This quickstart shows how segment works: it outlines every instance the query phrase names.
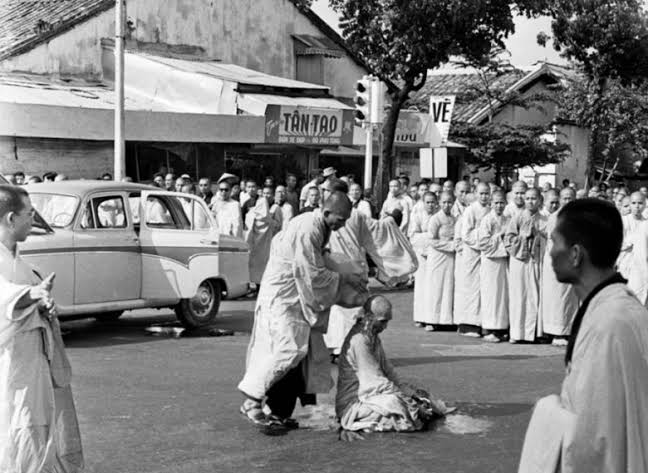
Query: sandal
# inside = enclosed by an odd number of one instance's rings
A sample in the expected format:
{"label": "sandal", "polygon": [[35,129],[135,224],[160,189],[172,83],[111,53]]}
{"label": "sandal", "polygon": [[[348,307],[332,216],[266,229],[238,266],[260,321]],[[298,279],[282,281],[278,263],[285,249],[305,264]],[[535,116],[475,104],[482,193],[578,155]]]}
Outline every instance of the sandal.
{"label": "sandal", "polygon": [[268,417],[268,422],[278,424],[290,430],[297,429],[299,428],[299,422],[292,418],[285,418],[283,419],[273,414]]}
{"label": "sandal", "polygon": [[268,424],[268,419],[263,410],[260,402],[249,399],[246,399],[240,408],[240,413],[244,416],[250,421],[255,424],[261,424],[265,425]]}

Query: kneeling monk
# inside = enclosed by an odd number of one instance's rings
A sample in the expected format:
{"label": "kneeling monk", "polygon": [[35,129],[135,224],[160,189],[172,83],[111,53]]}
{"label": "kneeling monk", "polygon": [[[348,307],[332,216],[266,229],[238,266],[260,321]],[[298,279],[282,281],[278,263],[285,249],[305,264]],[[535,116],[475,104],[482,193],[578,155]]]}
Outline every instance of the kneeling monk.
{"label": "kneeling monk", "polygon": [[342,429],[353,431],[393,431],[402,432],[423,430],[434,417],[444,415],[449,411],[441,401],[434,402],[422,397],[406,395],[399,386],[397,377],[383,350],[379,335],[386,327],[391,317],[391,303],[384,296],[372,296],[365,303],[362,316],[346,337],[339,360],[339,374],[336,401],[336,415],[339,419]]}

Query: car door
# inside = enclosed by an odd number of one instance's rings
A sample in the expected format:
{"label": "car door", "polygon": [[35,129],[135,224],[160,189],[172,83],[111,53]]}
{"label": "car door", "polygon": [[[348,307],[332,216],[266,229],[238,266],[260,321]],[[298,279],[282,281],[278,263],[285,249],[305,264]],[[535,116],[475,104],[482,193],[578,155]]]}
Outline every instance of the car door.
{"label": "car door", "polygon": [[179,298],[192,297],[201,282],[217,275],[219,266],[218,253],[219,238],[215,222],[204,201],[196,196],[162,191],[143,191],[141,195],[140,208],[140,235],[143,273],[142,292],[144,299],[166,299],[174,295]]}
{"label": "car door", "polygon": [[139,239],[134,228],[132,217],[125,194],[120,192],[93,193],[85,199],[77,220],[74,235],[75,265],[75,304],[84,304],[132,300],[141,298],[141,283],[142,265]]}

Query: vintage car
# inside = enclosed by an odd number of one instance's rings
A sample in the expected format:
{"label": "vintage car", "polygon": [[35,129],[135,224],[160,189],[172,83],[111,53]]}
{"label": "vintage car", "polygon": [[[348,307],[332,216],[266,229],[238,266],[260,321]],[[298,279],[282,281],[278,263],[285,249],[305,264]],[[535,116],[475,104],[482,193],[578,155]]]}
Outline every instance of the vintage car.
{"label": "vintage car", "polygon": [[147,308],[173,307],[182,324],[192,329],[212,323],[218,313],[221,297],[236,298],[246,294],[249,284],[248,262],[249,248],[243,240],[219,234],[213,217],[204,202],[195,196],[163,191],[157,188],[133,183],[89,180],[34,184],[27,186],[33,204],[38,212],[32,234],[20,247],[22,257],[37,268],[43,277],[52,272],[56,273],[54,292],[61,318],[79,317],[118,318],[124,310]]}

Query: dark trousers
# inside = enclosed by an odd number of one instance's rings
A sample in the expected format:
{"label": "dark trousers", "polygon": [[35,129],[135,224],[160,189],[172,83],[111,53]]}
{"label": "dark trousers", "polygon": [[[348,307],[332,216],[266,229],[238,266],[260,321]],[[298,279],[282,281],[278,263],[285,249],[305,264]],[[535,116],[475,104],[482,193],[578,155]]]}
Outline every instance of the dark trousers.
{"label": "dark trousers", "polygon": [[460,324],[458,328],[459,333],[463,333],[474,332],[480,333],[481,331],[481,327],[475,325],[467,324]]}
{"label": "dark trousers", "polygon": [[315,404],[315,396],[310,394],[305,394],[306,385],[304,377],[302,363],[292,369],[269,389],[267,393],[266,403],[271,410],[273,414],[282,419],[290,418],[295,408],[297,399],[300,399],[302,405]]}

